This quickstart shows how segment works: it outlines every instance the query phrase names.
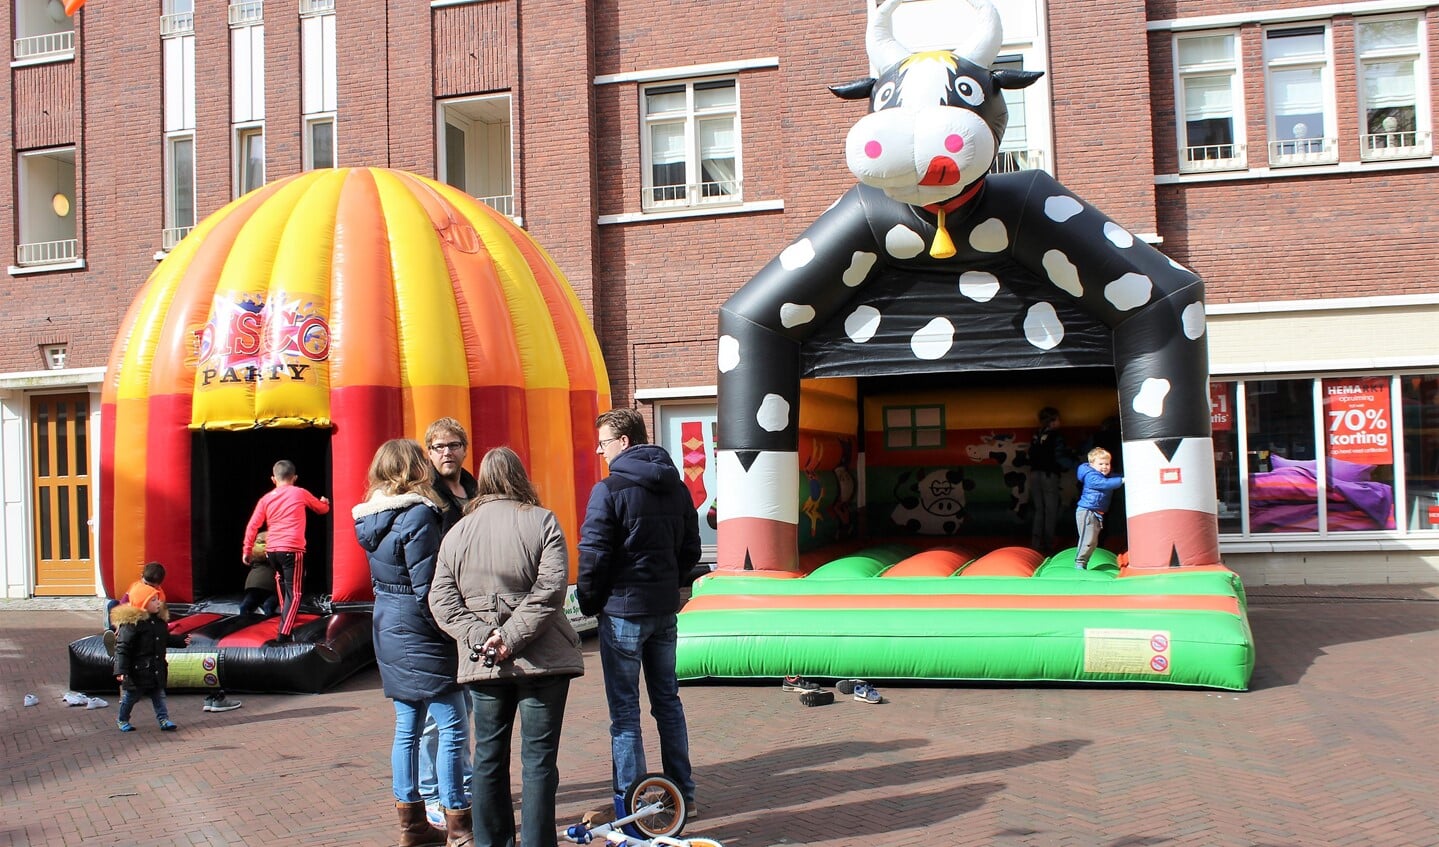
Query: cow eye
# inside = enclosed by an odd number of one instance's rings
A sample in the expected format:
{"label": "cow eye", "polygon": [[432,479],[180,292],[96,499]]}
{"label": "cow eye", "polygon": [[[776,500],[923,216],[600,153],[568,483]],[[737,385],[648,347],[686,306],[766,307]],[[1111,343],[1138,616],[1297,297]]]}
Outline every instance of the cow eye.
{"label": "cow eye", "polygon": [[892,81],[887,81],[874,92],[874,110],[878,110],[886,107],[893,98],[896,92],[896,84]]}
{"label": "cow eye", "polygon": [[983,103],[985,99],[984,91],[974,78],[963,76],[955,79],[953,86],[954,90],[963,102],[971,106],[977,107]]}

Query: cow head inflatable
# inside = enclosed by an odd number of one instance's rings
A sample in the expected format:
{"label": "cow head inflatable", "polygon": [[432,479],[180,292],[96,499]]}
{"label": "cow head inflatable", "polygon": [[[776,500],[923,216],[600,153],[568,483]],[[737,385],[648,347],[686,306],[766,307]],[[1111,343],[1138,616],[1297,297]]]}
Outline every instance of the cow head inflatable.
{"label": "cow head inflatable", "polygon": [[972,7],[975,23],[962,43],[949,50],[909,52],[893,36],[893,14],[900,0],[886,0],[870,9],[866,44],[870,62],[879,75],[830,88],[843,99],[870,98],[870,112],[850,130],[846,143],[847,165],[861,182],[880,189],[898,202],[950,212],[975,191],[995,160],[1009,117],[1001,90],[1025,88],[1042,75],[1038,72],[989,68],[1001,46],[1000,17],[989,0],[954,0]]}

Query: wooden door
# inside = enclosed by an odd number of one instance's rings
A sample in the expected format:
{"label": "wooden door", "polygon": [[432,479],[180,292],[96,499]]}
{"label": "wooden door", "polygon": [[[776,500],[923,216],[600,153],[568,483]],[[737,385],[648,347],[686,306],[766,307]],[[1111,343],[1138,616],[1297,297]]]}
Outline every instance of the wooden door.
{"label": "wooden door", "polygon": [[31,401],[31,431],[36,572],[35,595],[95,595],[96,573],[93,559],[89,521],[92,484],[89,454],[92,433],[89,428],[89,394],[36,395]]}

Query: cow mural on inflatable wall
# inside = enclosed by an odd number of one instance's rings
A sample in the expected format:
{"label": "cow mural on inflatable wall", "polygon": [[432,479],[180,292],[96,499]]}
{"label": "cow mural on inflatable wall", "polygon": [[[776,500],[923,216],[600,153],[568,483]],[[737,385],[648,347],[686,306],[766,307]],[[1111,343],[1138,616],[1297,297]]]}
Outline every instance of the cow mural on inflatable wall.
{"label": "cow mural on inflatable wall", "polygon": [[720,567],[797,570],[798,397],[801,377],[889,375],[1110,365],[1116,369],[1124,437],[1130,562],[1147,568],[1219,562],[1213,456],[1207,400],[1207,355],[1202,284],[1197,276],[1141,241],[1041,171],[990,175],[1008,120],[1003,91],[1026,87],[1039,73],[990,68],[1002,43],[999,15],[988,0],[961,0],[973,22],[951,50],[910,52],[893,37],[893,14],[900,0],[886,0],[869,12],[866,48],[876,75],[830,88],[844,100],[869,99],[870,110],[847,135],[846,160],[859,182],[727,301],[720,311],[718,351]]}

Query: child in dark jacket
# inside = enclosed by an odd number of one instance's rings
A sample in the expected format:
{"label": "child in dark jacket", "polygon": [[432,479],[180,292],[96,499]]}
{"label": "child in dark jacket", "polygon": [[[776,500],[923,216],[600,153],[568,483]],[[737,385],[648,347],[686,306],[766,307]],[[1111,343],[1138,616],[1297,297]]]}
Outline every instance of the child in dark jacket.
{"label": "child in dark jacket", "polygon": [[1077,476],[1082,488],[1076,511],[1076,522],[1079,536],[1075,562],[1076,569],[1087,570],[1087,562],[1097,546],[1104,514],[1109,508],[1114,492],[1123,485],[1123,477],[1109,477],[1112,466],[1112,455],[1105,449],[1097,447],[1089,451],[1087,462],[1080,465],[1077,471]]}
{"label": "child in dark jacket", "polygon": [[115,609],[111,616],[118,626],[114,664],[115,678],[122,684],[122,695],[116,724],[121,732],[130,732],[135,729],[129,720],[135,704],[142,695],[150,698],[161,731],[174,731],[178,726],[169,719],[166,698],[166,690],[168,666],[166,652],[169,646],[181,647],[189,644],[189,636],[171,636],[168,627],[168,611],[157,588],[141,582],[131,587],[126,604]]}

